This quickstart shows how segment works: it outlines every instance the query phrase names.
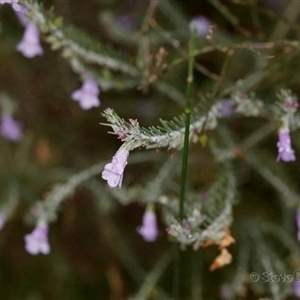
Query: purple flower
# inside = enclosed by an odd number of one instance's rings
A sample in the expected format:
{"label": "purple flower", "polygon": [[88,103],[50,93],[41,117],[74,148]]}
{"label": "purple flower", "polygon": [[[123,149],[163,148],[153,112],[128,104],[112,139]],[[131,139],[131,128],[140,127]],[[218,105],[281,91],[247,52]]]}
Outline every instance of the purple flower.
{"label": "purple flower", "polygon": [[39,34],[39,30],[37,26],[33,23],[29,22],[26,26],[24,34],[22,39],[20,42],[17,46],[17,51],[21,52],[25,57],[30,58],[35,57],[33,56],[41,55],[43,54],[43,50],[40,44]]}
{"label": "purple flower", "polygon": [[19,11],[21,9],[21,5],[17,2],[19,2],[19,0],[0,0],[0,4],[10,4],[15,11]]}
{"label": "purple flower", "polygon": [[280,160],[287,162],[294,161],[296,160],[294,151],[291,146],[291,141],[289,133],[289,131],[285,129],[280,129],[279,132],[279,139],[277,143],[278,151],[277,161],[281,161]]}
{"label": "purple flower", "polygon": [[31,22],[28,19],[26,15],[28,11],[28,10],[25,6],[21,5],[20,4],[20,9],[16,11],[15,12],[18,19],[21,25],[23,25],[25,27]]}
{"label": "purple flower", "polygon": [[206,17],[200,15],[195,17],[194,17],[190,23],[190,29],[193,30],[191,29],[195,30],[196,34],[199,36],[204,36],[207,34],[208,34],[211,23]]}
{"label": "purple flower", "polygon": [[120,148],[113,157],[112,162],[105,165],[104,170],[102,173],[102,178],[107,181],[107,182],[110,187],[114,187],[119,186],[120,189],[121,187],[123,178],[123,174],[125,167],[127,163],[127,159],[129,154],[129,151],[124,148]]}
{"label": "purple flower", "polygon": [[234,106],[233,102],[229,99],[225,99],[222,101],[221,114],[224,117],[226,117],[230,115],[234,112]]}
{"label": "purple flower", "polygon": [[22,137],[22,128],[21,123],[14,120],[12,116],[8,114],[3,114],[5,115],[2,115],[0,126],[0,133],[3,137],[7,139],[15,142],[19,141]]}
{"label": "purple flower", "polygon": [[2,229],[6,221],[6,218],[4,214],[0,213],[0,231]]}
{"label": "purple flower", "polygon": [[294,295],[298,298],[300,298],[300,281],[296,280],[297,281],[294,281],[293,287]]}
{"label": "purple flower", "polygon": [[25,248],[27,252],[33,255],[36,255],[40,253],[45,254],[49,254],[50,252],[50,247],[48,241],[48,227],[49,226],[40,224],[36,226],[34,230],[29,234],[25,235],[24,240],[25,238]]}
{"label": "purple flower", "polygon": [[159,233],[157,227],[157,221],[155,212],[151,209],[146,209],[146,210],[143,216],[142,222],[142,226],[137,229],[138,232],[143,238],[146,242],[153,242],[156,240]]}
{"label": "purple flower", "polygon": [[119,16],[117,20],[118,23],[125,28],[129,30],[133,29],[134,25],[134,21],[132,17],[129,15],[125,14],[120,16]]}
{"label": "purple flower", "polygon": [[82,87],[79,89],[73,92],[71,96],[73,100],[78,101],[81,107],[86,110],[91,108],[100,106],[99,93],[100,93],[96,80],[95,80],[91,78],[87,78],[83,83]]}

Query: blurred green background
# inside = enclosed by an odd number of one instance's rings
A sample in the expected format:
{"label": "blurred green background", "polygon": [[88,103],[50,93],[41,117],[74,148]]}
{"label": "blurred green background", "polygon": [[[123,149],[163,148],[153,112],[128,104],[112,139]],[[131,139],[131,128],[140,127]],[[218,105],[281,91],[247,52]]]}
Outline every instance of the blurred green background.
{"label": "blurred green background", "polygon": [[[11,8],[6,5],[0,7],[0,92],[8,95],[17,106],[15,117],[24,125],[24,137],[20,143],[12,143],[0,138],[0,204],[6,203],[10,183],[18,183],[16,188],[18,204],[11,217],[0,233],[0,299],[56,300],[63,299],[127,299],[137,291],[147,270],[151,269],[164,253],[172,249],[172,244],[168,241],[163,223],[159,223],[161,234],[156,243],[145,243],[135,230],[141,223],[144,206],[140,204],[121,205],[113,199],[100,193],[105,184],[100,175],[89,183],[89,188],[82,186],[65,199],[56,222],[50,225],[49,241],[51,246],[51,255],[30,256],[24,249],[24,235],[31,231],[33,223],[28,213],[36,201],[41,200],[54,184],[66,181],[69,176],[102,161],[110,160],[121,143],[116,137],[107,133],[108,127],[98,124],[105,121],[101,114],[106,107],[113,107],[124,119],[137,118],[142,126],[157,125],[160,118],[167,119],[182,112],[182,107],[151,87],[146,93],[138,89],[101,91],[101,108],[84,111],[69,95],[81,85],[80,77],[73,72],[59,51],[52,51],[46,42],[42,42],[44,55],[31,59],[25,58],[14,49],[22,37],[23,29]],[[141,35],[141,27],[149,2],[145,0],[125,1],[121,0],[103,1],[57,1],[43,1],[46,8],[53,7],[54,12],[64,19],[64,23],[76,26],[93,38],[129,54],[135,60],[137,56],[137,42]],[[209,1],[197,0],[175,1],[171,4],[179,8],[187,23],[196,15],[204,15],[218,26],[217,40],[233,43],[247,41],[263,42],[285,37],[295,39],[299,38],[299,29],[284,31],[284,26],[279,26],[278,18],[269,16],[259,10],[282,14],[286,1],[248,1],[249,7],[228,1],[222,1],[239,22],[223,14]],[[300,62],[298,53],[287,47],[285,49],[255,52],[239,51],[232,57],[223,85],[224,89],[255,70],[261,57],[268,75],[256,84],[255,88],[259,95],[266,98],[270,94],[273,102],[275,93],[282,87],[288,86],[299,93],[298,68],[293,67]],[[240,169],[242,202],[235,212],[237,218],[256,214],[275,221],[279,219],[278,210],[280,206],[273,191],[241,163]],[[163,36],[151,45],[154,54],[162,46],[168,51],[167,66],[164,76],[185,95],[186,64],[168,65],[186,49],[187,38],[174,30],[171,18],[177,18],[158,9],[154,18],[160,26],[183,42],[177,50]],[[205,249],[194,253],[188,249],[183,258],[187,271],[184,279],[191,279],[189,271],[199,265],[199,272],[203,285],[203,294],[209,295],[207,299],[218,299],[223,279],[232,274],[231,266],[211,274],[207,270],[217,253],[216,249]],[[216,169],[209,150],[193,146],[191,150],[190,186],[198,187],[210,185],[216,175]],[[152,178],[154,173],[168,156],[177,155],[174,151],[151,151],[156,158],[153,162],[126,167],[127,182],[142,184]],[[220,73],[224,58],[223,53],[209,53],[198,58],[196,62],[214,74]],[[202,73],[195,71],[196,99],[213,88],[215,82]],[[238,118],[229,124],[239,139],[261,124],[256,120],[251,120],[246,124]],[[173,268],[171,262],[160,281],[160,285],[170,292]],[[274,137],[260,146],[267,149],[276,142]],[[239,299],[259,299],[252,295],[241,292]],[[128,25],[131,34],[123,36],[121,28]],[[199,48],[207,44],[204,38],[196,41]],[[164,299],[154,290],[150,298]],[[276,55],[276,60],[264,60],[270,55]],[[298,166],[294,166],[289,172],[299,171]],[[276,157],[276,149],[271,149],[271,153]],[[238,246],[234,246],[232,251],[234,255]],[[291,222],[286,226],[294,229]]]}

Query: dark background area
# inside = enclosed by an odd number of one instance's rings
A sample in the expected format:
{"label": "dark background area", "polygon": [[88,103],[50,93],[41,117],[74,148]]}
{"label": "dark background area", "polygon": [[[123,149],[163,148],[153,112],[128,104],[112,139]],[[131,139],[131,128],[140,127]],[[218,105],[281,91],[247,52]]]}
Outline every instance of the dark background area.
{"label": "dark background area", "polygon": [[[46,41],[42,42],[44,55],[31,59],[25,58],[14,49],[24,33],[9,5],[0,6],[0,93],[7,93],[17,104],[15,116],[24,125],[24,139],[19,143],[10,143],[1,138],[0,179],[0,203],[4,204],[8,179],[17,180],[20,190],[19,203],[13,214],[0,233],[0,299],[56,300],[63,299],[127,299],[137,291],[140,284],[133,274],[138,274],[139,270],[128,270],[120,255],[124,242],[130,246],[131,254],[138,260],[140,269],[150,270],[165,251],[172,248],[158,211],[160,235],[156,243],[145,243],[135,230],[141,223],[144,205],[137,203],[123,206],[113,199],[108,199],[113,203],[103,204],[108,198],[94,195],[87,187],[81,186],[63,202],[57,221],[50,225],[49,241],[51,246],[51,255],[32,256],[24,250],[24,235],[31,231],[33,224],[27,214],[36,201],[42,199],[55,183],[65,181],[70,175],[102,161],[109,160],[121,144],[117,137],[107,133],[108,127],[98,124],[106,121],[100,114],[107,107],[113,107],[123,119],[137,118],[142,126],[157,125],[160,118],[168,119],[182,112],[182,108],[151,87],[147,93],[134,88],[126,91],[100,91],[101,107],[85,111],[69,96],[82,85],[79,76],[73,72],[59,51],[52,51]],[[76,26],[93,38],[128,53],[135,59],[137,52],[136,45],[114,37],[103,21],[103,14],[110,13],[115,23],[125,14],[132,18],[133,33],[138,35],[148,4],[147,0],[123,1],[58,1],[42,1],[47,8],[53,7],[55,13],[64,18],[64,23]],[[261,15],[259,25],[255,21],[256,11],[229,1],[221,1],[239,18],[240,24],[237,28],[207,1],[197,0],[173,1],[182,11],[188,21],[201,13],[218,26],[220,39],[235,41],[267,41],[278,20]],[[268,220],[279,221],[281,204],[270,186],[246,167],[242,159],[236,162],[240,171],[240,191],[243,199],[234,212],[236,219],[242,219],[255,215]],[[286,47],[285,51],[278,50],[278,65],[270,60],[268,71],[271,75],[255,86],[259,95],[266,96],[272,91],[269,101],[273,101],[275,92],[281,87],[287,86],[299,93],[298,68],[293,68],[300,63],[299,56]],[[203,294],[209,297],[204,299],[218,299],[223,280],[234,272],[231,266],[213,273],[207,272],[209,265],[216,255],[216,249],[207,248],[194,253],[190,249],[183,255],[188,270],[198,263],[204,285]],[[200,187],[210,185],[216,175],[213,159],[208,150],[197,146],[191,148],[190,186]],[[154,163],[128,166],[126,183],[136,181],[141,185],[152,178],[164,158],[172,156],[175,152],[161,149],[156,152],[157,159]],[[240,51],[232,59],[224,84],[228,86],[253,71],[253,53]],[[164,75],[185,95],[186,63],[173,67],[168,67]],[[197,62],[218,75],[224,58],[223,53],[212,53],[197,58]],[[246,124],[238,118],[228,123],[238,139],[244,137],[258,125],[257,120],[248,120]],[[201,93],[209,91],[212,86],[211,80],[195,70],[196,102]],[[284,8],[280,1],[257,1],[257,7],[281,13]],[[173,271],[171,262],[160,281],[161,285],[170,292]],[[275,138],[272,137],[259,146],[276,158]],[[168,63],[179,54],[168,44],[153,44],[153,51],[163,45],[169,53]],[[155,15],[161,26],[172,30],[169,19],[158,11]],[[251,293],[241,293],[237,299],[259,299]],[[236,254],[240,237],[240,228],[234,229],[237,242],[232,251]],[[290,30],[287,37],[298,38],[300,33]],[[300,168],[294,165],[289,171],[292,177]],[[99,173],[96,185],[106,186]],[[154,290],[150,299],[161,299]],[[294,230],[292,220],[287,226]],[[198,46],[206,43],[203,37]],[[182,42],[182,49],[186,48],[186,41]],[[243,30],[248,32],[249,36],[243,35]],[[270,53],[257,53],[263,56]]]}

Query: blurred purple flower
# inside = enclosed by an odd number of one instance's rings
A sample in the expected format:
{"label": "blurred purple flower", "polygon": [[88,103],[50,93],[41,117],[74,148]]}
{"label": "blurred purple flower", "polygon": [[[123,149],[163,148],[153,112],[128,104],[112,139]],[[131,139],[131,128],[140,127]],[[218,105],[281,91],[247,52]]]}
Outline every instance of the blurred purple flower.
{"label": "blurred purple flower", "polygon": [[233,293],[231,288],[227,285],[223,285],[221,288],[220,295],[221,299],[232,299],[233,297]]}
{"label": "blurred purple flower", "polygon": [[28,10],[25,6],[21,5],[20,4],[20,9],[17,11],[15,11],[17,17],[21,25],[23,25],[25,27],[30,23],[26,15],[26,14],[28,11]]}
{"label": "blurred purple flower", "polygon": [[71,96],[73,100],[78,101],[81,108],[86,110],[91,108],[100,106],[99,93],[100,93],[99,88],[96,81],[92,78],[87,78],[83,83],[82,87],[79,89],[73,92]]}
{"label": "blurred purple flower", "polygon": [[234,112],[234,106],[233,102],[229,99],[225,99],[222,101],[221,114],[222,116],[226,117],[230,115]]}
{"label": "blurred purple flower", "polygon": [[200,16],[196,16],[191,20],[190,24],[190,28],[192,31],[192,29],[196,31],[197,36],[204,36],[208,34],[211,23],[206,17],[199,15]]}
{"label": "blurred purple flower", "polygon": [[129,30],[134,28],[134,23],[133,18],[129,15],[126,14],[119,16],[117,19],[118,24]]}
{"label": "blurred purple flower", "polygon": [[50,252],[50,247],[48,241],[48,226],[46,225],[41,225],[41,224],[36,226],[34,230],[29,234],[25,235],[24,240],[25,238],[25,248],[27,252],[33,255],[36,255],[40,253],[45,254],[49,254]]}
{"label": "blurred purple flower", "polygon": [[10,4],[15,11],[19,11],[21,9],[21,5],[19,4],[19,0],[0,0],[0,4]]}
{"label": "blurred purple flower", "polygon": [[298,298],[300,298],[300,282],[299,280],[295,280],[297,281],[294,281],[293,287],[294,295]]}
{"label": "blurred purple flower", "polygon": [[143,238],[146,242],[153,242],[156,240],[159,233],[157,227],[157,221],[155,212],[151,209],[146,209],[146,210],[143,216],[142,222],[142,226],[137,229],[138,232]]}
{"label": "blurred purple flower", "polygon": [[33,23],[28,23],[26,26],[24,34],[22,39],[17,46],[17,51],[21,52],[25,57],[30,58],[35,57],[33,56],[41,55],[43,54],[43,50],[40,44],[39,34],[39,30],[37,26]]}
{"label": "blurred purple flower", "polygon": [[4,214],[0,213],[0,230],[3,228],[6,221],[6,216]]}
{"label": "blurred purple flower", "polygon": [[294,151],[291,146],[291,141],[289,133],[289,131],[285,129],[280,129],[279,132],[279,138],[277,143],[278,151],[277,161],[281,161],[280,160],[287,162],[294,161],[296,160]]}
{"label": "blurred purple flower", "polygon": [[8,114],[3,114],[5,115],[2,115],[0,126],[0,134],[5,138],[11,141],[17,142],[18,141],[22,138],[22,128],[21,123],[14,120],[12,116]]}
{"label": "blurred purple flower", "polygon": [[127,163],[127,159],[129,154],[129,151],[123,148],[120,148],[113,157],[112,162],[105,165],[104,170],[102,173],[102,178],[107,181],[108,185],[112,188],[113,187],[119,186],[120,189],[121,187],[123,178],[123,174],[125,167]]}

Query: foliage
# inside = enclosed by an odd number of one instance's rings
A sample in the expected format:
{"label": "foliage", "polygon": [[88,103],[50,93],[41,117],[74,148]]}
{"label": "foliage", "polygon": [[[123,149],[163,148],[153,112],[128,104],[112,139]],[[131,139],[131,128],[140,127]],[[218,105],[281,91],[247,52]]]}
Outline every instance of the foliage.
{"label": "foliage", "polygon": [[[0,287],[3,299],[263,299],[287,299],[293,296],[300,297],[300,254],[298,242],[300,238],[300,215],[298,179],[300,143],[297,134],[300,124],[297,95],[300,91],[297,66],[300,60],[299,24],[300,1],[191,1],[184,2],[167,0],[103,1],[56,1],[20,0],[16,1],[0,1],[1,66],[0,75],[1,133],[0,182]],[[83,84],[78,90],[78,77]]]}

